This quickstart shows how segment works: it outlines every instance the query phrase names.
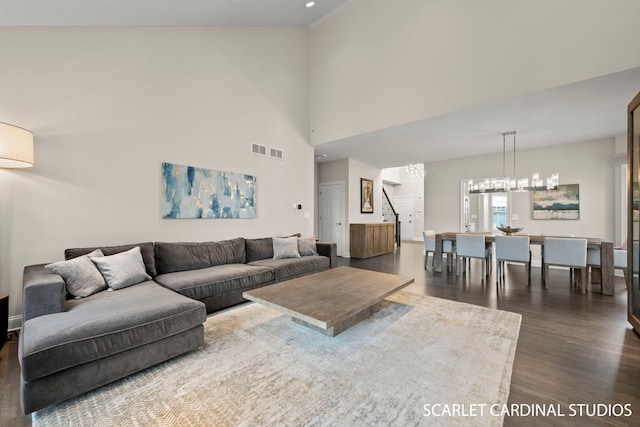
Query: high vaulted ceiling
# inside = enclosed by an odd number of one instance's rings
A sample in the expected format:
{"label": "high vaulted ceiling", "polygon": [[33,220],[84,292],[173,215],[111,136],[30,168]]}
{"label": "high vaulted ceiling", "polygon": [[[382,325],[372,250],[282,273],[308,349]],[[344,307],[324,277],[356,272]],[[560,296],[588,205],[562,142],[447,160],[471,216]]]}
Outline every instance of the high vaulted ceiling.
{"label": "high vaulted ceiling", "polygon": [[[501,152],[502,142],[501,132],[517,131],[518,150],[614,137],[626,131],[626,105],[640,89],[640,68],[630,70],[515,98],[503,100],[466,110],[314,146],[320,162],[346,158],[352,158],[381,168]],[[0,26],[277,26],[309,26],[337,10],[350,0],[317,0],[313,8],[305,7],[307,0],[0,0]]]}
{"label": "high vaulted ceiling", "polygon": [[316,0],[315,5],[309,9],[305,5],[309,0],[0,0],[0,26],[307,26],[319,20],[349,0]]}

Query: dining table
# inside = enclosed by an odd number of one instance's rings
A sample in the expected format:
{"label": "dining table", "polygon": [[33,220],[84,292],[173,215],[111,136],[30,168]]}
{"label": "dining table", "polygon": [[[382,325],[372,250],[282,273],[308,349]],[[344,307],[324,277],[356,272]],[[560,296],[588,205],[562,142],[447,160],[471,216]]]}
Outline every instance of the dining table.
{"label": "dining table", "polygon": [[[545,237],[579,238],[587,240],[587,248],[600,249],[600,267],[591,267],[592,271],[592,283],[600,283],[604,295],[615,295],[614,269],[614,248],[612,240],[592,237],[569,237],[565,236],[514,234],[515,237],[519,235],[529,237],[530,241],[530,245],[535,245],[543,247]],[[465,234],[484,235],[486,242],[493,243],[496,235],[492,233],[474,232],[461,233],[459,232],[436,233],[435,251],[433,262],[433,268],[435,272],[442,272],[443,249],[443,241],[451,241],[455,244],[456,234]]]}

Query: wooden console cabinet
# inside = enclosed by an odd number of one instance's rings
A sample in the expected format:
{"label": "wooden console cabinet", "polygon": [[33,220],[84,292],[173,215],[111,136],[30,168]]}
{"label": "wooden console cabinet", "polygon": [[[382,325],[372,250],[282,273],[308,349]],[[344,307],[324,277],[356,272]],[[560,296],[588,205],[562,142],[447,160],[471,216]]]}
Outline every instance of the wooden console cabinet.
{"label": "wooden console cabinet", "polygon": [[360,258],[364,259],[394,252],[394,224],[390,223],[368,223],[366,224],[350,224],[350,256],[354,258]]}

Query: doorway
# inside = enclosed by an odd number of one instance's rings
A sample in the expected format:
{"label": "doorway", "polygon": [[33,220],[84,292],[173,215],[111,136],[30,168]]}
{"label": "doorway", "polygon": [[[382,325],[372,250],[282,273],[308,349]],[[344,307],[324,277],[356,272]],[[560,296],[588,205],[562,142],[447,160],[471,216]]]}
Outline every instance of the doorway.
{"label": "doorway", "polygon": [[470,194],[467,187],[467,181],[463,180],[460,185],[461,203],[461,231],[481,232],[496,233],[499,226],[510,224],[511,212],[511,193],[505,192]]}
{"label": "doorway", "polygon": [[345,212],[344,191],[344,182],[335,182],[333,183],[324,183],[319,185],[319,240],[325,242],[335,242],[337,246],[337,256],[344,256],[344,237],[345,223],[344,216]]}

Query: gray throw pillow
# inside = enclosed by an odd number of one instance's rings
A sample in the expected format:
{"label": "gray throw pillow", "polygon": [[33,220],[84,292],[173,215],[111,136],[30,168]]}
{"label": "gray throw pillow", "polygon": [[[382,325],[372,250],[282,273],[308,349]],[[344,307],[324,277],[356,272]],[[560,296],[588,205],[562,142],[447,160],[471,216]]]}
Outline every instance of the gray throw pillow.
{"label": "gray throw pillow", "polygon": [[130,250],[109,256],[99,257],[89,257],[98,268],[104,277],[110,290],[115,290],[120,289],[140,283],[152,279],[146,272],[140,248],[141,247],[137,246]]}
{"label": "gray throw pillow", "polygon": [[273,237],[273,253],[274,251],[273,259],[294,258],[300,257],[298,249],[297,237],[293,237],[283,238]]}
{"label": "gray throw pillow", "polygon": [[316,242],[316,240],[314,236],[310,237],[298,237],[298,251],[301,256],[318,256]]}
{"label": "gray throw pillow", "polygon": [[65,281],[67,292],[76,298],[83,298],[103,290],[107,289],[107,285],[102,275],[88,256],[98,258],[103,256],[102,251],[98,249],[89,254],[68,260],[49,264],[45,266],[45,269],[61,276]]}

